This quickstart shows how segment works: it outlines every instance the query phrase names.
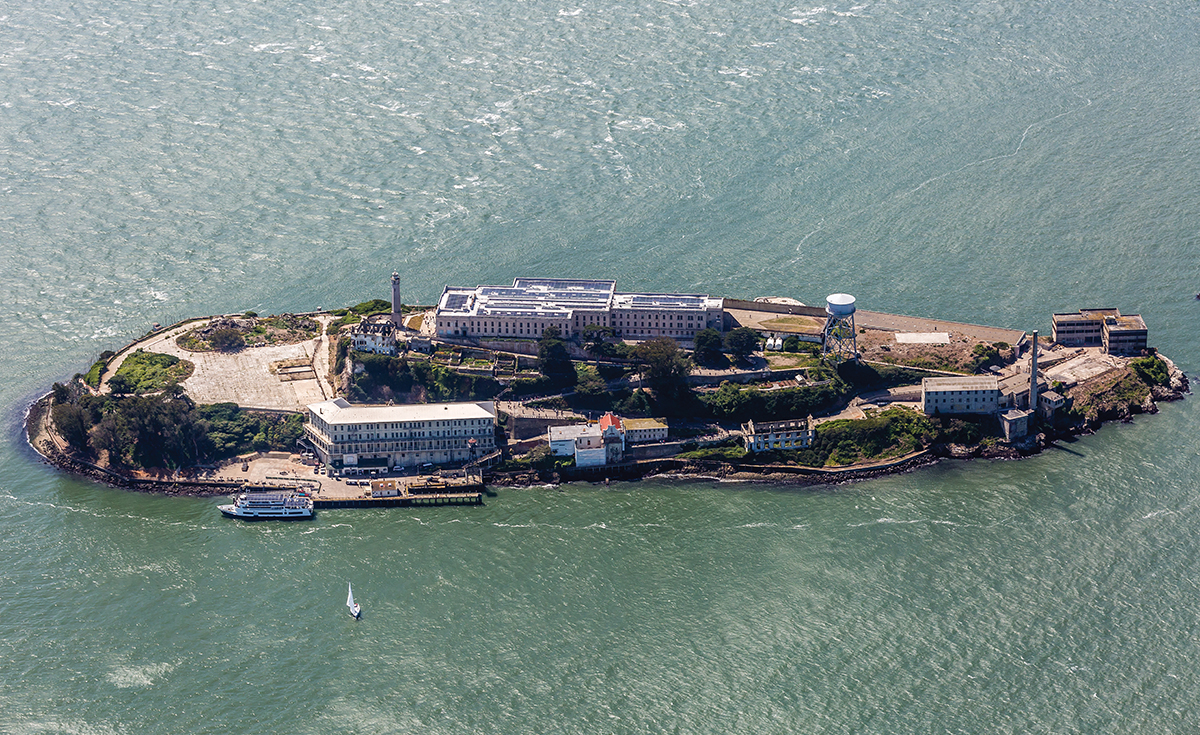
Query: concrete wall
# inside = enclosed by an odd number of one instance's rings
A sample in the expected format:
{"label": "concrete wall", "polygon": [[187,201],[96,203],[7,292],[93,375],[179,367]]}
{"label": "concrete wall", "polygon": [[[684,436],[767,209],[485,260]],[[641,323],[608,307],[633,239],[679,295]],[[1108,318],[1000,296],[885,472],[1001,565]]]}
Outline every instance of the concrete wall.
{"label": "concrete wall", "polygon": [[656,444],[639,444],[629,445],[626,449],[624,455],[627,461],[647,459],[654,459],[673,456],[681,451],[682,442],[668,442]]}
{"label": "concrete wall", "polygon": [[507,426],[510,441],[520,441],[540,437],[548,440],[547,428],[555,426],[562,426],[581,423],[579,420],[565,419],[516,417],[510,416]]}
{"label": "concrete wall", "polygon": [[606,452],[604,447],[602,446],[596,448],[588,449],[577,448],[575,452],[576,463],[576,467],[601,466],[606,463]]}
{"label": "concrete wall", "polygon": [[[718,375],[701,375],[693,374],[688,376],[687,380],[690,385],[717,385],[726,381],[743,384],[758,381],[780,381],[792,379],[807,374],[807,368],[794,368],[783,370],[770,370],[740,371],[732,373],[725,373]],[[636,385],[636,377],[629,382]]]}
{"label": "concrete wall", "polygon": [[809,316],[823,319],[827,317],[824,307],[806,306],[760,302],[729,298],[725,298],[722,305],[726,309],[736,309],[772,313]]}

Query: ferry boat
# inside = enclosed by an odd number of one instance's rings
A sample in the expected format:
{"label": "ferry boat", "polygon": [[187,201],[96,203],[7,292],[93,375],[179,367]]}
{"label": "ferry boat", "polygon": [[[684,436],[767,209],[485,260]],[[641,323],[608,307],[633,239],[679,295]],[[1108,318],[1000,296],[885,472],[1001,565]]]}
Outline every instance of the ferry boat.
{"label": "ferry boat", "polygon": [[234,503],[218,506],[219,510],[228,517],[250,520],[295,520],[312,519],[314,515],[313,499],[302,494],[278,492],[246,492],[238,495]]}

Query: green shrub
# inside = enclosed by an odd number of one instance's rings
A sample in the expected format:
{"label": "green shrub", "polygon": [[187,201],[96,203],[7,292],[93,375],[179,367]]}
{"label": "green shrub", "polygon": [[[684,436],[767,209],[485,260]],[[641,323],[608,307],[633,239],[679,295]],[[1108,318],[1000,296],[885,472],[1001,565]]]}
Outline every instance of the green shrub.
{"label": "green shrub", "polygon": [[330,323],[326,328],[326,334],[331,335],[337,334],[342,327],[361,322],[362,317],[357,314],[351,313],[346,313]]}
{"label": "green shrub", "polygon": [[194,364],[173,355],[145,352],[139,349],[126,357],[114,377],[122,377],[126,382],[127,392],[142,394],[162,391],[172,384],[177,384],[191,376],[194,371]]}
{"label": "green shrub", "polygon": [[820,424],[816,430],[816,451],[810,451],[801,463],[813,465],[823,452],[827,452],[828,462],[837,465],[845,465],[860,461],[900,455],[919,449],[938,439],[938,433],[931,419],[918,412],[898,406],[860,420],[843,419]]}
{"label": "green shrub", "polygon": [[1154,354],[1146,357],[1133,360],[1128,364],[1141,381],[1149,385],[1168,386],[1170,381],[1169,371],[1165,362]]}
{"label": "green shrub", "polygon": [[380,299],[372,299],[372,300],[360,303],[350,308],[349,311],[364,317],[384,313],[391,313],[392,309],[392,304],[388,301]]}
{"label": "green shrub", "polygon": [[103,372],[106,366],[106,361],[98,361],[93,364],[84,378],[86,383],[93,388],[99,388]]}
{"label": "green shrub", "polygon": [[[460,374],[451,368],[421,360],[366,353],[353,353],[353,360],[364,365],[364,370],[353,377],[352,390],[356,400],[375,400],[394,399],[397,394],[407,393],[415,402],[467,401],[488,400],[503,390],[501,384],[491,376]],[[339,357],[338,365],[346,358]],[[339,343],[339,354],[343,344]]]}
{"label": "green shrub", "polygon": [[216,329],[209,337],[208,341],[214,350],[226,352],[239,350],[244,347],[246,343],[245,338],[241,332],[232,328]]}
{"label": "green shrub", "polygon": [[[736,462],[744,460],[747,456],[746,450],[740,446],[715,446],[685,451],[676,455],[677,458],[684,459]],[[685,450],[689,445],[695,446],[694,442],[689,442],[684,445]]]}

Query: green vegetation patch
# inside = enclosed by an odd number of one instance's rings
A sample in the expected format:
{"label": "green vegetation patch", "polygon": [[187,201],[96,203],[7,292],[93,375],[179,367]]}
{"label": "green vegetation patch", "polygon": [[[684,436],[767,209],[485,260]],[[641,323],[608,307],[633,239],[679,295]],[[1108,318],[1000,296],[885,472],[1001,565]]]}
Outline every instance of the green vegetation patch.
{"label": "green vegetation patch", "polygon": [[770,351],[764,352],[764,356],[768,363],[768,367],[772,370],[783,370],[820,365],[822,361],[819,355],[808,353],[794,353]]}
{"label": "green vegetation patch", "polygon": [[[350,400],[366,402],[391,400],[416,403],[454,401],[476,401],[492,399],[504,387],[491,376],[462,374],[450,368],[423,360],[356,352],[351,354],[353,360],[363,365],[365,370],[354,376],[349,394]],[[341,352],[344,346],[339,342],[339,366],[344,358]]]}
{"label": "green vegetation patch", "polygon": [[392,313],[392,306],[391,302],[381,299],[373,299],[368,301],[360,303],[350,308],[349,311],[364,317],[384,313]]}
{"label": "green vegetation patch", "polygon": [[1106,420],[1126,418],[1144,402],[1151,395],[1151,388],[1132,367],[1123,369],[1117,369],[1081,384],[1069,391],[1069,398],[1073,401],[1072,415],[1081,416],[1089,423],[1093,425]]}
{"label": "green vegetation patch", "polygon": [[822,423],[816,427],[816,437],[811,447],[799,450],[773,450],[747,455],[745,461],[760,464],[794,464],[813,467],[836,467],[895,458],[938,444],[953,444],[974,445],[988,438],[999,428],[988,423],[988,419],[936,419],[903,407],[893,407],[862,419],[843,419]]}
{"label": "green vegetation patch", "polygon": [[339,318],[332,321],[326,328],[326,334],[332,335],[337,333],[342,327],[360,323],[362,320],[362,316],[356,313],[344,312]]}
{"label": "green vegetation patch", "polygon": [[298,414],[277,415],[243,410],[234,402],[197,406],[195,410],[202,421],[208,424],[207,436],[212,456],[223,458],[254,451],[292,451],[303,432],[303,417]]}
{"label": "green vegetation patch", "polygon": [[320,324],[309,317],[286,314],[270,317],[246,317],[214,319],[177,337],[176,344],[182,348],[191,351],[235,351],[247,346],[295,344],[316,337],[320,331]]}
{"label": "green vegetation patch", "polygon": [[747,452],[742,446],[716,446],[697,449],[680,453],[675,456],[680,459],[734,462],[742,462],[747,456]]}
{"label": "green vegetation patch", "polygon": [[107,362],[102,360],[94,363],[90,368],[84,379],[87,384],[93,388],[99,389],[102,375],[106,367]]}
{"label": "green vegetation patch", "polygon": [[878,358],[887,363],[919,369],[971,374],[974,372],[973,368],[969,368],[954,356],[940,354],[930,351],[930,353],[910,356],[882,355]]}
{"label": "green vegetation patch", "polygon": [[713,418],[724,421],[744,421],[751,419],[758,421],[770,421],[821,414],[833,406],[849,398],[852,394],[851,386],[839,380],[835,380],[825,385],[766,391],[748,388],[729,382],[723,383],[717,391],[701,394],[698,400]]}
{"label": "green vegetation patch", "polygon": [[837,420],[820,424],[816,430],[818,450],[809,452],[816,455],[825,454],[825,465],[847,465],[862,461],[884,459],[920,450],[936,439],[938,432],[933,420],[921,413],[902,407],[894,407],[860,420]]}
{"label": "green vegetation patch", "polygon": [[552,455],[550,448],[546,445],[539,445],[522,457],[515,457],[499,464],[495,470],[502,472],[545,471],[555,470],[574,465],[574,457],[556,457]]}
{"label": "green vegetation patch", "polygon": [[131,393],[140,395],[163,391],[168,385],[181,383],[193,374],[195,367],[193,363],[173,355],[147,352],[139,349],[126,357],[110,383],[114,392]]}
{"label": "green vegetation patch", "polygon": [[303,417],[298,414],[277,415],[243,410],[233,403],[197,406],[185,396],[162,393],[155,395],[82,395],[72,402],[54,405],[52,416],[60,432],[76,451],[96,458],[106,454],[111,465],[118,467],[145,468],[185,468],[253,451],[292,450],[302,433]]}
{"label": "green vegetation patch", "polygon": [[1148,385],[1169,386],[1170,380],[1169,370],[1165,361],[1155,355],[1145,357],[1132,360],[1129,365],[1140,380]]}
{"label": "green vegetation patch", "polygon": [[780,317],[760,322],[760,326],[763,330],[784,332],[791,331],[819,332],[824,328],[825,321],[816,318],[797,315]]}

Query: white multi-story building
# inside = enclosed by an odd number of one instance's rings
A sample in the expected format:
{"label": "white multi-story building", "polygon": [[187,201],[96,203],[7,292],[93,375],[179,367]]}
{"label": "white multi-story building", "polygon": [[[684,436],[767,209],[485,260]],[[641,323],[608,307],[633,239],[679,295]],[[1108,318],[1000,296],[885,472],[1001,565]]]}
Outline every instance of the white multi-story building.
{"label": "white multi-story building", "polygon": [[393,405],[352,405],[341,397],[307,406],[308,421],[304,426],[305,438],[312,445],[322,462],[336,466],[365,464],[392,467],[465,462],[492,452],[495,448],[495,408],[493,402]]}
{"label": "white multi-story building", "polygon": [[706,328],[723,329],[723,300],[704,295],[633,293],[615,293],[615,281],[519,278],[510,286],[445,287],[435,312],[435,333],[441,337],[473,337],[487,339],[539,339],[546,327],[557,326],[563,339],[582,335],[589,325],[609,327],[622,339],[644,339],[668,337],[681,341],[691,341],[697,332]]}
{"label": "white multi-story building", "polygon": [[922,382],[922,407],[925,414],[986,414],[995,413],[1000,408],[1000,389],[999,380],[994,376],[964,376],[958,377],[924,378]]}

